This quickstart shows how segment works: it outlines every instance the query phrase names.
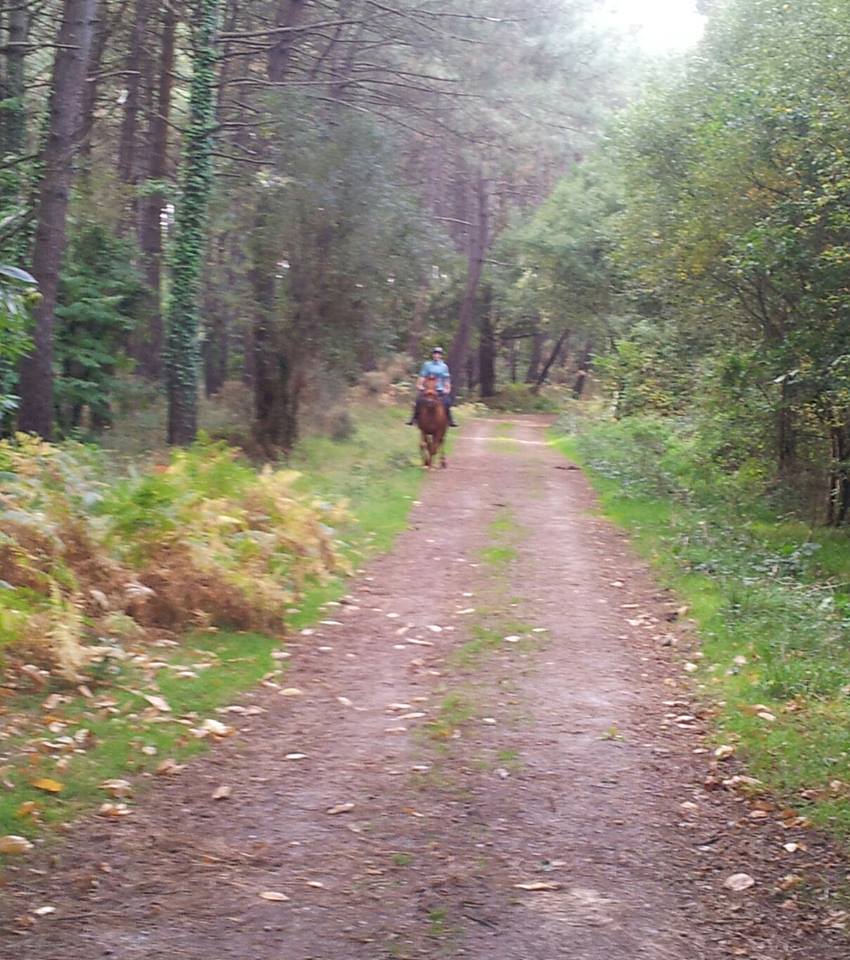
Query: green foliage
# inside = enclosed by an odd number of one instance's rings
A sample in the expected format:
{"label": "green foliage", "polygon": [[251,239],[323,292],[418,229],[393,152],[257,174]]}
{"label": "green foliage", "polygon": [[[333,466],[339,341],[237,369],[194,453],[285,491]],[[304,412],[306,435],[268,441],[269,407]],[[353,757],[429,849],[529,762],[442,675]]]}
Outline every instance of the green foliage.
{"label": "green foliage", "polygon": [[824,0],[787,4],[777,0],[733,0],[715,13],[698,54],[686,60],[681,70],[657,79],[639,104],[628,112],[610,144],[621,177],[623,206],[612,222],[613,258],[626,281],[633,317],[606,365],[623,412],[691,412],[720,456],[735,461],[745,455],[745,430],[752,434],[752,455],[761,457],[800,506],[830,504],[821,516],[837,522],[848,515],[850,428],[850,298],[846,284],[850,220],[846,201],[850,176],[850,113],[845,95],[850,32],[847,7]]}
{"label": "green foliage", "polygon": [[17,379],[15,371],[16,362],[31,348],[29,308],[38,296],[34,278],[24,270],[8,265],[0,265],[0,423],[17,407],[17,399],[14,394],[14,387]]}
{"label": "green foliage", "polygon": [[118,384],[117,375],[129,364],[126,355],[127,335],[135,325],[144,292],[144,288],[133,266],[135,251],[130,243],[113,237],[101,224],[84,224],[72,235],[61,275],[58,300],[55,351],[61,373],[56,382],[58,422],[64,434],[83,429],[83,417],[87,412],[89,429],[96,431],[110,425],[113,417],[113,405]]}

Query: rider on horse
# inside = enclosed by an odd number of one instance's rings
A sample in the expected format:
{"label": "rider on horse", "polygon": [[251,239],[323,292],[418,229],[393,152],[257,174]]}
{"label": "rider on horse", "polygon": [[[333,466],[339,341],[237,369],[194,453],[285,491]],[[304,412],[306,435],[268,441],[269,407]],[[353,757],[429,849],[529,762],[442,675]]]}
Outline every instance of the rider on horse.
{"label": "rider on horse", "polygon": [[413,425],[416,421],[420,406],[426,378],[435,377],[437,391],[445,407],[448,419],[449,426],[456,427],[451,410],[451,378],[449,369],[443,358],[443,348],[438,346],[431,351],[431,358],[423,363],[417,382],[417,396],[411,418],[406,421],[407,425]]}

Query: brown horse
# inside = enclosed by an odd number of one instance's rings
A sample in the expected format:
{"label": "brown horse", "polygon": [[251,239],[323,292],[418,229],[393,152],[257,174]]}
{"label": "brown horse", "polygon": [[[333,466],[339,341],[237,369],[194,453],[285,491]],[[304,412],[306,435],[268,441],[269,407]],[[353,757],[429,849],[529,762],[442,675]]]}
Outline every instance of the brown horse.
{"label": "brown horse", "polygon": [[444,404],[436,389],[436,377],[430,375],[425,381],[419,401],[416,421],[421,433],[420,445],[424,467],[431,469],[434,458],[440,453],[440,467],[445,468],[447,464],[443,443],[448,425],[448,415]]}

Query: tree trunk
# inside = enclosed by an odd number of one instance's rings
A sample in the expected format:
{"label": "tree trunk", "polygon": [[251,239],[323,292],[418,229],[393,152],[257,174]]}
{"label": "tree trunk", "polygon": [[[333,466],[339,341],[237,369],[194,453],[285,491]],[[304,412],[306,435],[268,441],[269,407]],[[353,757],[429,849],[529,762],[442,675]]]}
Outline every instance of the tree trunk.
{"label": "tree trunk", "polygon": [[536,394],[540,391],[548,375],[551,368],[559,356],[564,345],[570,334],[569,330],[565,329],[561,334],[556,342],[535,383],[532,387],[532,392]]}
{"label": "tree trunk", "polygon": [[204,389],[206,396],[213,396],[220,391],[226,379],[229,353],[227,312],[222,300],[222,292],[227,290],[226,282],[217,284],[211,279],[224,273],[228,242],[227,234],[218,238],[216,253],[208,262],[203,296],[205,332],[203,346]]}
{"label": "tree trunk", "polygon": [[796,457],[796,441],[792,406],[789,396],[789,387],[787,381],[782,380],[780,390],[780,403],[777,412],[776,426],[777,454],[777,466],[780,476],[786,477],[792,472]]}
{"label": "tree trunk", "polygon": [[[268,54],[267,73],[269,80],[274,83],[282,83],[288,71],[296,35],[296,32],[282,32],[275,35],[276,39]],[[276,11],[275,20],[275,27],[279,29],[295,27],[302,18],[307,6],[306,0],[279,0]]]}
{"label": "tree trunk", "polygon": [[536,329],[532,337],[531,352],[528,369],[525,378],[525,382],[531,384],[536,382],[539,375],[540,365],[542,358],[543,347],[546,337],[546,332]]}
{"label": "tree trunk", "polygon": [[118,158],[118,173],[121,180],[126,183],[132,183],[136,172],[137,136],[144,51],[145,39],[145,29],[148,16],[148,0],[135,0],[135,13],[129,52],[126,62],[127,76],[127,94],[125,102],[120,135]]}
{"label": "tree trunk", "polygon": [[[159,189],[144,197],[141,204],[139,234],[145,280],[148,292],[145,313],[146,325],[137,339],[134,352],[140,374],[150,379],[159,380],[162,376],[163,330],[161,298],[162,246],[162,214],[166,199]],[[157,183],[163,182],[168,172],[168,136],[171,107],[177,14],[170,4],[164,9],[158,72],[158,87],[148,133],[148,178]]]}
{"label": "tree trunk", "polygon": [[495,373],[495,340],[492,313],[492,289],[488,285],[480,318],[479,331],[479,364],[480,394],[482,398],[494,397],[496,380]]}
{"label": "tree trunk", "polygon": [[194,441],[197,431],[197,414],[199,359],[199,281],[204,250],[208,207],[212,184],[212,132],[215,116],[214,94],[216,53],[214,44],[220,0],[196,0],[194,15],[195,25],[195,46],[192,53],[193,69],[189,102],[189,120],[181,180],[181,194],[177,211],[172,272],[172,288],[165,355],[168,408],[168,443],[185,445]]}
{"label": "tree trunk", "polygon": [[418,292],[413,311],[408,340],[408,352],[413,358],[418,358],[421,352],[430,287],[427,281],[423,280]]}
{"label": "tree trunk", "polygon": [[449,352],[449,368],[459,372],[464,370],[475,311],[477,292],[481,277],[485,254],[489,244],[489,183],[484,179],[483,175],[479,175],[475,189],[475,219],[470,229],[469,238],[467,280],[463,299],[460,307],[458,328]]}
{"label": "tree trunk", "polygon": [[42,157],[43,171],[37,215],[32,271],[39,284],[41,299],[35,308],[34,351],[21,363],[19,429],[26,432],[35,432],[48,439],[52,436],[54,414],[53,371],[53,329],[60,268],[66,243],[66,219],[72,175],[72,159],[76,136],[79,131],[86,73],[94,30],[97,0],[64,0],[62,23],[59,30],[49,109],[47,138]]}
{"label": "tree trunk", "polygon": [[25,3],[14,3],[8,13],[8,48],[5,58],[6,68],[4,90],[5,106],[3,112],[3,154],[11,156],[16,156],[22,154],[26,136],[26,114],[24,105],[25,83],[25,59],[31,21],[31,17]]}
{"label": "tree trunk", "polygon": [[850,438],[847,424],[832,427],[830,431],[831,451],[831,466],[829,480],[829,499],[827,513],[827,521],[829,525],[836,526],[846,523],[850,509]]}
{"label": "tree trunk", "polygon": [[577,400],[581,399],[585,388],[591,360],[593,345],[592,341],[587,340],[578,361],[578,367],[572,390],[572,397]]}
{"label": "tree trunk", "polygon": [[280,330],[280,321],[276,314],[275,255],[268,233],[268,210],[261,192],[257,197],[257,205],[251,239],[251,263],[250,276],[254,305],[253,338],[254,436],[267,456],[273,457],[281,451],[291,448],[297,436],[297,395],[293,373],[295,365]]}

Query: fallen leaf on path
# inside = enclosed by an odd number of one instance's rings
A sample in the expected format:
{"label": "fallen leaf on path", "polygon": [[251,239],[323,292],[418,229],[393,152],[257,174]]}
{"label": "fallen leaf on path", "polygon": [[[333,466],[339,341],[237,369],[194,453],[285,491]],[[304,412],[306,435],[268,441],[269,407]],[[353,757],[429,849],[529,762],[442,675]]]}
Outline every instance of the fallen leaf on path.
{"label": "fallen leaf on path", "polygon": [[146,701],[156,709],[162,712],[171,712],[171,708],[167,701],[163,697],[156,695],[150,695],[146,694],[142,696]]}
{"label": "fallen leaf on path", "polygon": [[232,787],[225,785],[220,786],[212,793],[211,798],[214,800],[220,800],[230,798],[232,791]]}
{"label": "fallen leaf on path", "polygon": [[293,687],[289,687],[283,689],[279,692],[281,696],[288,697],[296,697],[303,696],[303,692],[301,689]]}
{"label": "fallen leaf on path", "polygon": [[192,728],[191,732],[198,738],[202,738],[208,736],[212,736],[221,738],[229,736],[235,732],[233,728],[217,720],[211,718],[207,718],[196,728]]}
{"label": "fallen leaf on path", "polygon": [[442,627],[435,624],[431,624],[427,626],[428,630],[435,633],[440,633],[444,630]]}
{"label": "fallen leaf on path", "polygon": [[722,745],[716,748],[714,752],[715,759],[724,760],[734,755],[735,751],[735,747],[727,744],[728,745]]}
{"label": "fallen leaf on path", "polygon": [[777,885],[777,889],[782,892],[786,892],[798,886],[803,883],[803,877],[795,874],[788,874],[781,878]]}
{"label": "fallen leaf on path", "polygon": [[56,912],[56,908],[53,906],[41,906],[43,907],[36,908],[31,911],[34,915],[39,917],[48,915]]}
{"label": "fallen leaf on path", "polygon": [[302,753],[289,753],[285,755],[285,760],[295,761],[307,759],[307,755]]}
{"label": "fallen leaf on path", "polygon": [[327,815],[337,815],[351,811],[355,808],[355,804],[352,802],[344,802],[331,807],[326,810]]}
{"label": "fallen leaf on path", "polygon": [[160,762],[155,769],[155,775],[159,776],[176,774],[183,769],[183,765],[179,764],[171,757]]}
{"label": "fallen leaf on path", "polygon": [[106,818],[119,818],[129,815],[131,812],[130,808],[124,803],[115,803],[107,802],[102,804],[98,811],[99,815]]}
{"label": "fallen leaf on path", "polygon": [[503,638],[504,642],[514,643],[519,642],[522,638],[518,635],[510,635]]}
{"label": "fallen leaf on path", "polygon": [[39,778],[31,781],[31,786],[42,791],[52,793],[60,793],[64,788],[63,784],[51,778]]}
{"label": "fallen leaf on path", "polygon": [[723,883],[724,888],[737,892],[741,892],[754,886],[756,882],[753,877],[745,873],[739,873],[729,876]]}
{"label": "fallen leaf on path", "polygon": [[551,891],[561,889],[561,884],[556,882],[546,881],[531,881],[515,884],[514,885],[515,888],[527,891]]}
{"label": "fallen leaf on path", "polygon": [[258,894],[261,899],[272,902],[286,902],[290,900],[289,896],[277,891],[265,891]]}
{"label": "fallen leaf on path", "polygon": [[349,707],[353,707],[353,702],[348,698],[344,696],[340,696],[336,698],[338,702],[344,706]]}
{"label": "fallen leaf on path", "polygon": [[321,882],[312,880],[307,882],[307,886],[318,889],[323,889],[325,885]]}
{"label": "fallen leaf on path", "polygon": [[0,854],[11,855],[21,855],[26,853],[33,849],[33,845],[29,840],[24,837],[13,835],[0,836]]}
{"label": "fallen leaf on path", "polygon": [[129,781],[121,779],[109,779],[100,784],[100,789],[104,790],[110,793],[112,797],[119,798],[129,796],[132,792],[132,786]]}

